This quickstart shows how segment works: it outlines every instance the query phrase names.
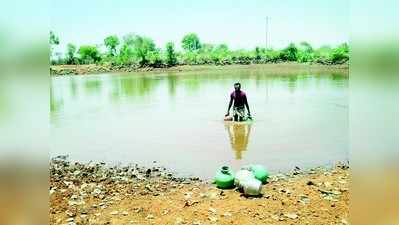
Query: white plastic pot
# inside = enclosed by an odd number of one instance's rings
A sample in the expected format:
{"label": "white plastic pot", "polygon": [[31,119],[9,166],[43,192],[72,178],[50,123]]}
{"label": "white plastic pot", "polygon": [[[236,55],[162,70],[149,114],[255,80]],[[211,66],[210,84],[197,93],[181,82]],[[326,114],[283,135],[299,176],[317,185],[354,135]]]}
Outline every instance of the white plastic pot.
{"label": "white plastic pot", "polygon": [[250,171],[243,169],[241,169],[236,173],[234,182],[235,186],[236,186],[241,189],[243,188],[242,183],[250,179],[254,179],[255,178],[254,174]]}
{"label": "white plastic pot", "polygon": [[240,183],[240,184],[243,188],[244,192],[245,195],[250,196],[255,196],[260,195],[262,186],[262,182],[254,178],[250,178],[250,179],[245,180]]}

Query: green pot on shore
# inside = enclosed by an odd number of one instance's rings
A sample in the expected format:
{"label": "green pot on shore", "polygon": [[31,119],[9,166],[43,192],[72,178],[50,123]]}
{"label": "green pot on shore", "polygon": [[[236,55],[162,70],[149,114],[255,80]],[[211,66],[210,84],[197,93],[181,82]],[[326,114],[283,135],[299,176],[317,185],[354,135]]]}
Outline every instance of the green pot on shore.
{"label": "green pot on shore", "polygon": [[264,184],[266,183],[268,178],[269,178],[269,172],[261,165],[250,165],[250,168],[253,173],[255,176],[255,178],[262,182]]}
{"label": "green pot on shore", "polygon": [[224,166],[216,173],[215,178],[215,182],[217,187],[222,189],[226,189],[233,188],[234,186],[234,174],[232,170],[227,166]]}

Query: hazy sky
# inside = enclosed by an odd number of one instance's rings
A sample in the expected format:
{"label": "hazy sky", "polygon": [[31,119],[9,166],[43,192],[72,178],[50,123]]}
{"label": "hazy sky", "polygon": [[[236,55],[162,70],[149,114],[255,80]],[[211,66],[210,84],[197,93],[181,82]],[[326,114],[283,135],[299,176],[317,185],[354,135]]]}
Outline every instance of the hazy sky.
{"label": "hazy sky", "polygon": [[189,32],[196,32],[203,43],[227,43],[231,49],[246,48],[252,48],[265,45],[265,20],[266,16],[270,17],[269,26],[269,42],[272,47],[277,48],[285,47],[291,42],[298,43],[305,40],[315,46],[326,44],[335,45],[349,40],[349,2],[345,0],[324,1],[318,0],[286,0],[282,1],[272,0],[198,0],[194,1],[186,0],[110,0],[106,1],[96,0],[52,0],[50,8],[51,16],[50,27],[60,38],[61,44],[58,49],[64,49],[66,44],[71,42],[77,45],[86,44],[101,44],[107,35],[114,34],[122,36],[130,32],[151,37],[158,46],[164,48],[166,42],[172,41],[179,46],[182,36]]}

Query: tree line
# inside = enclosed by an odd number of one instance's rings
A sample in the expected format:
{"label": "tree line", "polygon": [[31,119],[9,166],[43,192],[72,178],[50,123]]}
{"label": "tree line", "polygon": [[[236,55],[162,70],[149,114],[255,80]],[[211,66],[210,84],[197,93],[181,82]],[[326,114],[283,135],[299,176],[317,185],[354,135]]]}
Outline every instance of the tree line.
{"label": "tree line", "polygon": [[308,42],[302,42],[298,44],[291,43],[285,48],[276,50],[271,48],[256,47],[251,50],[232,50],[225,44],[216,44],[202,43],[197,34],[193,33],[186,34],[182,39],[180,43],[183,51],[176,51],[174,42],[168,42],[164,49],[158,48],[152,39],[135,34],[128,34],[120,38],[115,35],[111,35],[105,38],[102,44],[107,49],[104,53],[100,49],[101,45],[83,45],[78,47],[72,43],[68,43],[64,55],[57,53],[53,57],[53,47],[60,44],[59,37],[50,31],[49,43],[50,47],[50,63],[53,65],[68,64],[72,65],[77,64],[108,64],[124,66],[151,67],[166,67],[178,65],[189,65],[212,64],[218,65],[239,64],[254,64],[288,62],[312,63],[327,64],[341,64],[346,63],[349,59],[349,47],[346,42],[335,47],[331,47],[327,45],[317,48],[313,48]]}

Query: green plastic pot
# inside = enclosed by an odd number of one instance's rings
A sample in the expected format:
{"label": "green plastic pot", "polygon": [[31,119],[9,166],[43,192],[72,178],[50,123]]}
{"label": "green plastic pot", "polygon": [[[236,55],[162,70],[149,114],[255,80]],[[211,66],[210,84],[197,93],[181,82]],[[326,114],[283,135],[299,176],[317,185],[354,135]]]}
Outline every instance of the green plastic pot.
{"label": "green plastic pot", "polygon": [[217,187],[222,189],[226,189],[233,188],[234,186],[234,174],[232,170],[227,166],[224,166],[216,173],[215,178],[215,182]]}
{"label": "green plastic pot", "polygon": [[269,178],[269,172],[261,165],[250,165],[250,168],[255,176],[255,178],[262,182],[264,184],[266,183],[268,178]]}

